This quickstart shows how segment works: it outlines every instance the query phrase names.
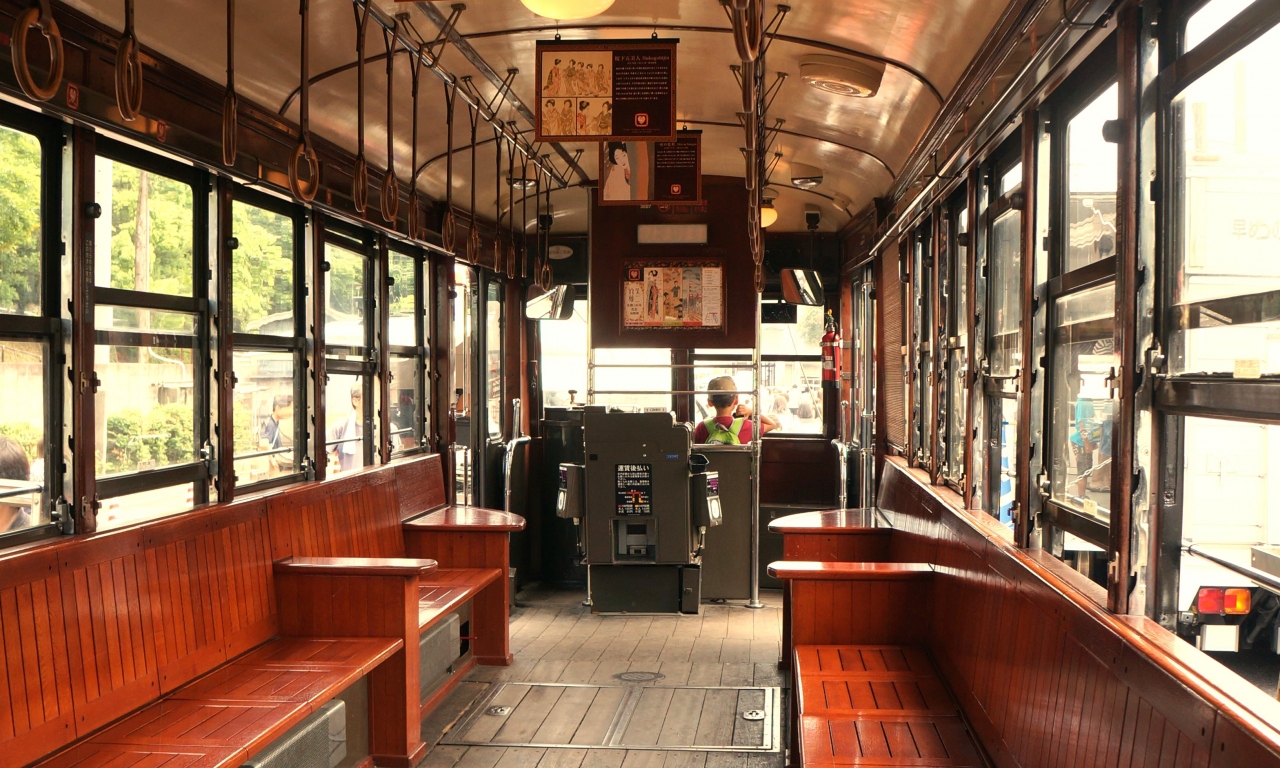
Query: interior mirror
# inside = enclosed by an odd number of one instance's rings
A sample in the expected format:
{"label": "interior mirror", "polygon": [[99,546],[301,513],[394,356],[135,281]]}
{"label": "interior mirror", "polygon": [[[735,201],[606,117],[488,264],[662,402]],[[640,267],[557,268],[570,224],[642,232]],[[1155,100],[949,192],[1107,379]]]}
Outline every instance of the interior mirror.
{"label": "interior mirror", "polygon": [[551,291],[543,291],[536,286],[530,288],[526,303],[526,317],[530,319],[551,320],[565,320],[572,319],[573,315],[576,292],[573,285],[555,286]]}
{"label": "interior mirror", "polygon": [[809,306],[820,306],[824,304],[824,295],[821,278],[818,272],[814,270],[784,269],[780,273],[782,292],[784,301],[790,304]]}

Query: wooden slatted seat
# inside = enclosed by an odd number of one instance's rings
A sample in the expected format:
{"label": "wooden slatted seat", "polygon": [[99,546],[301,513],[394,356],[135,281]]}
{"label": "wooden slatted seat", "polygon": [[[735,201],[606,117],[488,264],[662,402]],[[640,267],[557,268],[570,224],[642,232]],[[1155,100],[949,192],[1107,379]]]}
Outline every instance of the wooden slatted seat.
{"label": "wooden slatted seat", "polygon": [[796,713],[798,752],[804,765],[984,766],[979,750],[962,724],[958,707],[925,652],[919,647],[888,645],[803,645],[795,647],[793,705]]}
{"label": "wooden slatted seat", "polygon": [[[45,662],[18,643],[4,646],[0,670],[8,679],[10,694],[1,710],[9,723],[26,728],[0,733],[0,766],[17,766],[39,761],[38,765],[146,765],[237,766],[363,677],[386,677],[405,644],[399,634],[370,632],[368,637],[325,636],[323,627],[306,637],[282,628],[264,499],[215,506],[129,529],[51,543],[11,554],[0,562],[0,631],[16,640],[29,631],[34,646],[58,651]],[[392,709],[370,717],[370,744],[383,762],[407,764],[417,757],[404,750],[408,730]],[[415,594],[418,574],[436,566],[415,560],[393,564],[412,573]],[[20,693],[25,709],[16,710],[14,692]],[[4,610],[11,594],[13,612]],[[44,758],[73,741],[63,752]]]}

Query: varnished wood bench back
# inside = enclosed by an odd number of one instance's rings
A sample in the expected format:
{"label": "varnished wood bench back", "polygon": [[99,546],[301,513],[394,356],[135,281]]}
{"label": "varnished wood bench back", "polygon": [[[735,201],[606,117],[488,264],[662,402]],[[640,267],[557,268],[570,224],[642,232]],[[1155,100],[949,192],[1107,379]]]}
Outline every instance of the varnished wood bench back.
{"label": "varnished wood bench back", "polygon": [[214,507],[139,527],[39,546],[0,559],[0,630],[4,638],[0,679],[0,718],[0,767],[26,764],[155,699],[275,635],[277,627],[265,504],[261,500]]}
{"label": "varnished wood bench back", "polygon": [[270,522],[272,557],[276,560],[292,557],[363,557],[390,558],[404,556],[404,541],[401,527],[400,508],[392,466],[367,469],[329,482],[299,486],[268,498],[267,506]]}
{"label": "varnished wood bench back", "polygon": [[443,507],[447,504],[447,499],[442,457],[438,454],[433,454],[421,458],[417,458],[391,465],[390,469],[394,475],[399,502],[400,519],[405,520],[423,513]]}

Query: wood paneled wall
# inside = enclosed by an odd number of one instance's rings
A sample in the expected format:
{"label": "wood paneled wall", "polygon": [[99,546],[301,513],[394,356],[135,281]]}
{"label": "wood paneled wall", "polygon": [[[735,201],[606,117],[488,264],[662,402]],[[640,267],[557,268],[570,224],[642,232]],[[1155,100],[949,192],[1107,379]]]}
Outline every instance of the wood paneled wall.
{"label": "wood paneled wall", "polygon": [[896,527],[936,543],[936,574],[929,646],[996,765],[1025,768],[1095,766],[1201,766],[1253,768],[1280,764],[1280,705],[1149,620],[1111,615],[1102,608],[1106,595],[1047,554],[1012,548],[992,519],[959,511],[959,496],[931,485],[923,471],[907,469],[901,459],[889,458],[885,464],[879,502]]}
{"label": "wood paneled wall", "polygon": [[388,467],[366,470],[343,480],[340,484],[307,484],[270,497],[266,503],[271,521],[272,558],[276,560],[292,557],[362,557],[391,558],[404,557],[404,542],[400,522],[400,506],[397,496],[394,469]]}

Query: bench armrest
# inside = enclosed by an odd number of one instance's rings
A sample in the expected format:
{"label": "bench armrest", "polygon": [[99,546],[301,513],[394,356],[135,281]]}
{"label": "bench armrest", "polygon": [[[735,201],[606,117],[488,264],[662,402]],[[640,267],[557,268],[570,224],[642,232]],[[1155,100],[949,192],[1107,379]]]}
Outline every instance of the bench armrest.
{"label": "bench armrest", "polygon": [[835,534],[859,534],[869,532],[883,532],[892,530],[884,521],[875,508],[850,508],[795,513],[774,519],[769,524],[769,530],[774,533]]}
{"label": "bench armrest", "polygon": [[453,506],[436,510],[403,523],[406,532],[415,531],[453,532],[465,531],[502,532],[514,532],[524,530],[526,523],[523,517],[502,511],[477,507]]}
{"label": "bench armrest", "polygon": [[776,561],[768,565],[768,574],[779,579],[859,581],[896,581],[931,578],[934,572],[933,566],[927,563],[840,562]]}
{"label": "bench armrest", "polygon": [[347,576],[425,576],[437,570],[438,565],[436,560],[403,558],[315,557],[296,557],[275,562],[273,566],[275,574]]}

